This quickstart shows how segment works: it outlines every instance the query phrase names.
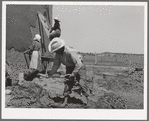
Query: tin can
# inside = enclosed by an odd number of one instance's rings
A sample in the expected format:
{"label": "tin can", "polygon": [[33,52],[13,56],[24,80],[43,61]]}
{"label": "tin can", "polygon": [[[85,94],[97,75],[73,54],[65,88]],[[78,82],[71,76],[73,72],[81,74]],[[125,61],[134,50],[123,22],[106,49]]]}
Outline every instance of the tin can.
{"label": "tin can", "polygon": [[19,73],[19,80],[18,84],[20,85],[23,84],[24,80],[24,73]]}

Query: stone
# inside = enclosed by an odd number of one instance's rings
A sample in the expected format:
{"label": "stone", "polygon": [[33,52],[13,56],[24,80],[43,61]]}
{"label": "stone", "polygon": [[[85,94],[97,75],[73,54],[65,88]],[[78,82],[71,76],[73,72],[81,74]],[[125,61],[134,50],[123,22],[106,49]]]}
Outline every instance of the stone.
{"label": "stone", "polygon": [[38,79],[40,78],[36,78],[32,81],[44,88],[48,93],[51,98],[58,97],[62,97],[63,96],[64,88],[65,86],[63,82],[64,78],[46,78]]}

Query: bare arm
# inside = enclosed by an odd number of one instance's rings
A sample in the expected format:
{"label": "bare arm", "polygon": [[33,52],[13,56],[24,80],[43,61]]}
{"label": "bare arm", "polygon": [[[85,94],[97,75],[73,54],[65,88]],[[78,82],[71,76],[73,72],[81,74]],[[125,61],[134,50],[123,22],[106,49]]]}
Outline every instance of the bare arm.
{"label": "bare arm", "polygon": [[30,50],[34,50],[36,42],[34,40],[33,43],[29,48]]}
{"label": "bare arm", "polygon": [[53,30],[53,26],[50,31],[50,34]]}
{"label": "bare arm", "polygon": [[53,68],[52,66],[52,68],[50,72],[49,71],[49,76],[51,76],[55,73],[57,72],[58,68],[59,68],[61,63],[59,59],[57,53],[54,60]]}

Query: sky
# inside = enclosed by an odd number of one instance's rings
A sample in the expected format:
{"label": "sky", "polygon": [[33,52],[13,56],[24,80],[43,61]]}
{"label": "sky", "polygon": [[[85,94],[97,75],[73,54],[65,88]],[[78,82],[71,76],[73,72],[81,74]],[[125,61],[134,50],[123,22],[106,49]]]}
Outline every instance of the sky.
{"label": "sky", "polygon": [[83,52],[100,53],[105,52],[109,52],[126,53],[143,54],[144,52],[144,7],[142,6],[130,6],[122,5],[124,6],[108,5],[53,5],[53,18],[58,17],[60,21],[62,33],[60,38],[64,39],[66,43],[66,45],[74,47],[77,51]]}

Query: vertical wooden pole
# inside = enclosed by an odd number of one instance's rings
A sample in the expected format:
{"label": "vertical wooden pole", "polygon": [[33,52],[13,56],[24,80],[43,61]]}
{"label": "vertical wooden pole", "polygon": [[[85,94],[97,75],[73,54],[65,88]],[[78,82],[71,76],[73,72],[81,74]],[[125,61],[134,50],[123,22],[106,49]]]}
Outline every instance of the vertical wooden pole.
{"label": "vertical wooden pole", "polygon": [[24,55],[25,60],[27,67],[28,69],[29,67],[27,60],[25,53],[23,53]]}
{"label": "vertical wooden pole", "polygon": [[41,55],[43,55],[43,48],[42,35],[41,28],[41,24],[38,13],[37,12],[38,23],[39,27],[39,31],[41,38],[41,51],[42,49]]}
{"label": "vertical wooden pole", "polygon": [[[39,16],[37,12],[38,23],[39,27],[39,31],[41,38],[41,55],[45,54],[44,53],[43,46],[43,37],[42,32],[41,28],[42,30],[41,22],[39,18]],[[44,62],[43,58],[42,60],[41,58],[42,67],[43,71],[45,69]]]}
{"label": "vertical wooden pole", "polygon": [[[45,45],[44,36],[43,26],[41,22],[40,21],[41,29],[42,41],[43,53],[44,55],[46,51]],[[43,70],[45,70],[46,72],[47,64],[46,60],[43,60],[42,66],[43,64]]]}
{"label": "vertical wooden pole", "polygon": [[95,51],[95,66],[97,63],[97,55]]}
{"label": "vertical wooden pole", "polygon": [[49,6],[47,6],[47,11],[48,17],[47,17],[49,25],[51,24],[49,12]]}
{"label": "vertical wooden pole", "polygon": [[41,28],[42,38],[43,48],[44,54],[46,51],[44,38],[44,33],[42,24],[41,23]]}

